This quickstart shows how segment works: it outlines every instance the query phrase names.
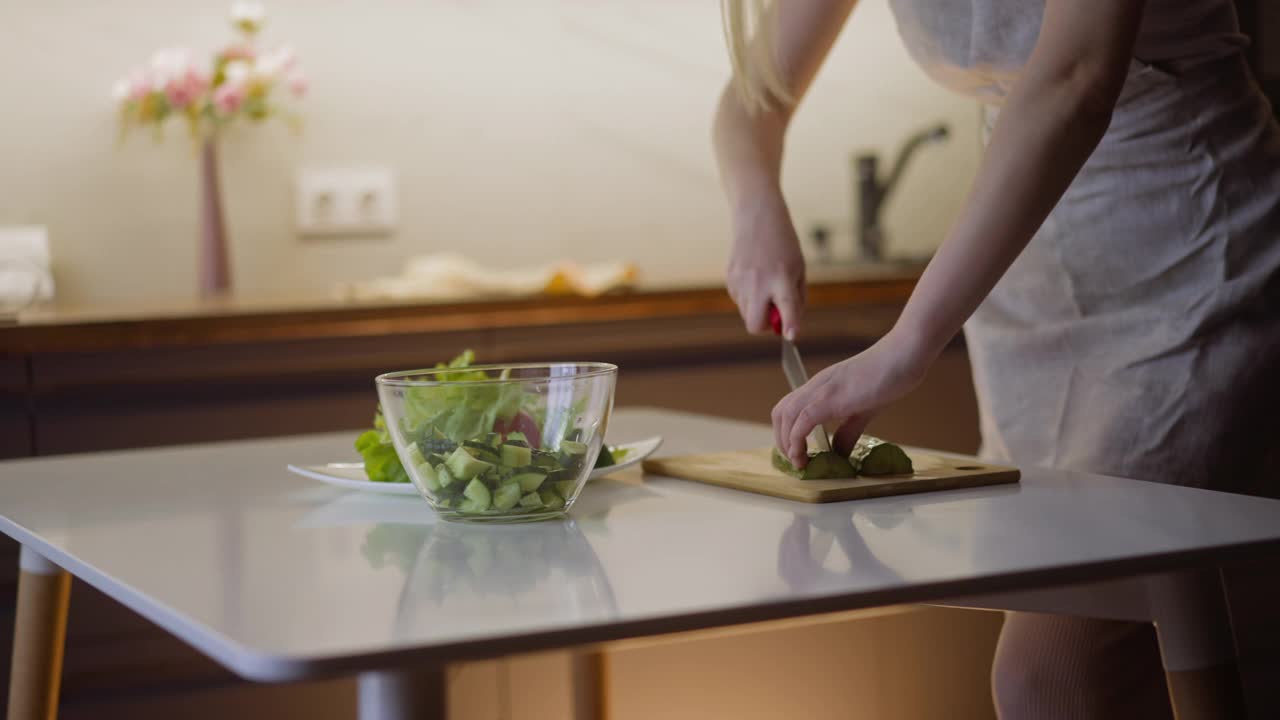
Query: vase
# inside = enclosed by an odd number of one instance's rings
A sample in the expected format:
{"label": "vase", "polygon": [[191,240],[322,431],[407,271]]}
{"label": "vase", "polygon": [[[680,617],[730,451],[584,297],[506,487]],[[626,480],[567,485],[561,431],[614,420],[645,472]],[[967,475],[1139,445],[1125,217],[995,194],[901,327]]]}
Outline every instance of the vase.
{"label": "vase", "polygon": [[201,297],[212,297],[226,294],[230,289],[231,280],[220,187],[217,146],[215,138],[204,138],[201,151],[200,198],[201,226],[198,266],[200,293]]}

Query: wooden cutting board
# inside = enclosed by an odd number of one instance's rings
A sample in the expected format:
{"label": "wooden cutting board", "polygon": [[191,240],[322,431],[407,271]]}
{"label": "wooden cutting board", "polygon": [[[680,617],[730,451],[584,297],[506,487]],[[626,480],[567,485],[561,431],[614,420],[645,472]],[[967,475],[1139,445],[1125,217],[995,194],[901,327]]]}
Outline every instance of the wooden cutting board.
{"label": "wooden cutting board", "polygon": [[644,460],[643,467],[646,472],[809,503],[831,502],[1018,482],[1021,474],[1016,468],[986,464],[908,451],[916,471],[911,475],[896,475],[858,478],[850,480],[802,480],[786,475],[772,467],[769,448],[708,454],[654,458]]}

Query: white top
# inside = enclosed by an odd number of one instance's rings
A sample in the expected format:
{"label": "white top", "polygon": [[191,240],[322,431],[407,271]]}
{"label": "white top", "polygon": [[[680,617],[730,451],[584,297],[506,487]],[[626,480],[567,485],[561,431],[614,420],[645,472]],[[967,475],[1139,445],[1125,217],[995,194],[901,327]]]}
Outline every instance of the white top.
{"label": "white top", "polygon": [[[447,661],[828,611],[994,592],[1173,567],[1191,560],[1217,560],[1250,548],[1280,551],[1280,502],[1072,473],[1024,469],[1023,484],[822,505],[807,505],[626,471],[588,486],[568,521],[508,527],[438,523],[423,500],[346,492],[288,473],[286,464],[349,459],[355,432],[0,463],[0,529],[245,677],[281,681],[405,662]],[[649,410],[619,410],[609,428],[615,443],[662,433],[671,454],[765,446],[772,436],[766,427]]]}

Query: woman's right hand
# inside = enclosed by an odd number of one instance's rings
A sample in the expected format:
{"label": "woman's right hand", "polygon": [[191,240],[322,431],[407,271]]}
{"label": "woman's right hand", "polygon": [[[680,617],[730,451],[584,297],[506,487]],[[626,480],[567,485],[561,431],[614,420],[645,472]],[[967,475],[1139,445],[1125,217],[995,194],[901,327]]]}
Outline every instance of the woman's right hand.
{"label": "woman's right hand", "polygon": [[777,305],[781,316],[784,335],[791,339],[796,338],[805,304],[805,263],[789,211],[779,190],[761,193],[740,204],[733,214],[733,244],[727,274],[727,289],[738,308],[747,330],[755,335],[771,332],[768,317],[770,304]]}

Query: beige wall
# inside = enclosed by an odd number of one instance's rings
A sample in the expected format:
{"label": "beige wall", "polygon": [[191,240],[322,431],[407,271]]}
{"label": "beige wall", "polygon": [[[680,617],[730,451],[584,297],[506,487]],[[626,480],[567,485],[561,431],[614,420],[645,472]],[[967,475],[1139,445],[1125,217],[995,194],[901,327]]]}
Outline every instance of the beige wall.
{"label": "beige wall", "polygon": [[[715,0],[418,0],[280,0],[273,3],[265,40],[291,42],[314,80],[302,138],[279,127],[232,132],[223,149],[226,197],[236,288],[247,295],[326,290],[336,282],[394,273],[409,254],[461,250],[482,261],[510,263],[570,256],[585,260],[632,259],[653,279],[717,275],[727,246],[726,219],[707,144],[710,109],[727,71]],[[0,224],[33,223],[49,225],[61,297],[75,301],[136,300],[192,296],[195,279],[196,166],[178,125],[160,147],[141,134],[117,149],[110,89],[114,80],[158,47],[182,43],[204,53],[226,38],[226,0],[0,0]],[[896,253],[928,252],[954,215],[978,155],[975,106],[932,86],[904,55],[885,2],[868,1],[857,12],[794,126],[785,179],[801,230],[816,220],[844,220],[850,211],[849,152],[858,147],[892,151],[910,131],[942,118],[952,124],[956,138],[921,154],[887,213]],[[390,238],[302,240],[291,232],[294,172],[299,166],[391,165],[400,177],[401,225]]]}

